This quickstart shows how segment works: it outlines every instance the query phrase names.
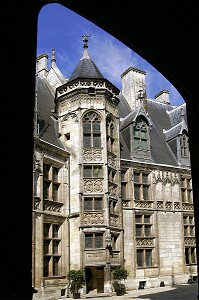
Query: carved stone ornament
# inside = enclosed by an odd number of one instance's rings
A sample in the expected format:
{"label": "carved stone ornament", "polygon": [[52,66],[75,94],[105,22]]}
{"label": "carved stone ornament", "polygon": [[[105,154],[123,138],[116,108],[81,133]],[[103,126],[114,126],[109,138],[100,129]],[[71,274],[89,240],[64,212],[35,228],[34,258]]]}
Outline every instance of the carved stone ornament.
{"label": "carved stone ornament", "polygon": [[143,201],[135,201],[135,207],[136,207],[139,208],[137,207],[144,208],[152,208],[152,206],[153,202],[149,201],[145,201],[147,200]]}
{"label": "carved stone ornament", "polygon": [[44,210],[56,212],[60,212],[61,208],[63,205],[63,203],[56,202],[51,200],[44,200]]}
{"label": "carved stone ornament", "polygon": [[65,121],[69,121],[69,122],[73,121],[77,123],[78,123],[78,118],[76,114],[71,112],[69,113],[63,118],[62,123],[64,124]]}
{"label": "carved stone ornament", "polygon": [[140,238],[136,239],[136,246],[154,246],[154,239],[150,238]]}
{"label": "carved stone ornament", "polygon": [[84,224],[88,225],[91,224],[89,225],[95,224],[93,225],[99,224],[103,224],[104,222],[104,220],[103,213],[84,213]]}
{"label": "carved stone ornament", "polygon": [[84,149],[83,152],[83,157],[84,161],[88,162],[89,161],[102,161],[102,150],[100,149],[87,148],[89,149]]}
{"label": "carved stone ornament", "polygon": [[110,197],[117,198],[118,194],[117,196],[117,185],[113,184],[109,184],[109,187],[108,188]]}
{"label": "carved stone ornament", "polygon": [[101,179],[96,180],[94,179],[86,179],[88,180],[84,180],[84,192],[87,193],[102,193],[103,191],[103,183]]}
{"label": "carved stone ornament", "polygon": [[185,245],[195,245],[196,244],[196,240],[195,237],[188,237],[184,238],[184,241]]}

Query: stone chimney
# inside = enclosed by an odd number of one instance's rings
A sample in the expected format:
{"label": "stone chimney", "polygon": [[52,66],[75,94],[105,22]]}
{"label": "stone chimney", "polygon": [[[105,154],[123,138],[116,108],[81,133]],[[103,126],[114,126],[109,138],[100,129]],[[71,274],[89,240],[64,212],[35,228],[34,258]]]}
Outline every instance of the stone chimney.
{"label": "stone chimney", "polygon": [[48,73],[48,69],[47,65],[48,61],[48,56],[47,54],[43,54],[37,57],[36,69],[36,72],[41,76],[46,77]]}
{"label": "stone chimney", "polygon": [[165,90],[160,91],[156,96],[155,94],[155,100],[159,102],[164,104],[168,104],[168,105],[170,104],[169,95],[169,91]]}
{"label": "stone chimney", "polygon": [[132,67],[130,67],[121,75],[122,81],[122,95],[125,97],[129,104],[132,110],[134,109],[142,103],[145,107],[146,97],[146,81],[145,76],[146,78],[146,72]]}

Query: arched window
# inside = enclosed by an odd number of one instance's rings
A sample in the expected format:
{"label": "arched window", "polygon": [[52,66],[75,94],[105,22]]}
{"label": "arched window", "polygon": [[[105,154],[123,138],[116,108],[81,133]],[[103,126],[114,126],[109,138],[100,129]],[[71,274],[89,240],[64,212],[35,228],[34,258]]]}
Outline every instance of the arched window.
{"label": "arched window", "polygon": [[188,149],[188,137],[186,133],[184,131],[182,135],[180,138],[180,145],[181,153],[181,157],[188,157],[189,150]]}
{"label": "arched window", "polygon": [[83,144],[84,148],[93,148],[91,147],[97,148],[101,147],[101,132],[100,119],[98,115],[94,112],[89,112],[84,116],[83,121]]}
{"label": "arched window", "polygon": [[134,125],[133,129],[134,137],[134,148],[136,148],[144,150],[148,150],[148,138],[149,140],[148,133],[148,126],[143,117],[138,117],[135,124]]}

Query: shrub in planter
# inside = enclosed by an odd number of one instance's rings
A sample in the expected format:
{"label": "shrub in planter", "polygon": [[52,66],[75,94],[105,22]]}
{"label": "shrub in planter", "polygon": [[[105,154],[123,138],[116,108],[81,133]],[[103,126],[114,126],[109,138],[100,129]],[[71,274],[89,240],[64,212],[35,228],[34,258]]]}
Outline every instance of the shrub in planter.
{"label": "shrub in planter", "polygon": [[73,294],[73,298],[76,299],[80,298],[80,294],[79,289],[83,287],[84,279],[83,272],[80,270],[70,270],[68,273],[67,277],[69,281],[69,288],[72,294]]}
{"label": "shrub in planter", "polygon": [[122,268],[115,268],[117,269],[113,270],[112,275],[113,280],[114,278],[113,285],[113,286],[116,292],[116,295],[121,296],[119,295],[124,295],[125,291],[125,286],[122,282],[123,279],[123,281],[128,277],[128,273],[126,269]]}

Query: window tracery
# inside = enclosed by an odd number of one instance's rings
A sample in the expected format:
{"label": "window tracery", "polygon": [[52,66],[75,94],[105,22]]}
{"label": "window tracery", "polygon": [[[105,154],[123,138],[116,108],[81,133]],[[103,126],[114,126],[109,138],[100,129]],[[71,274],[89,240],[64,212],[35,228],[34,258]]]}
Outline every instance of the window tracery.
{"label": "window tracery", "polygon": [[84,116],[83,121],[83,144],[84,148],[97,148],[101,147],[101,128],[100,119],[98,115],[95,112],[91,111],[93,112],[89,112]]}

